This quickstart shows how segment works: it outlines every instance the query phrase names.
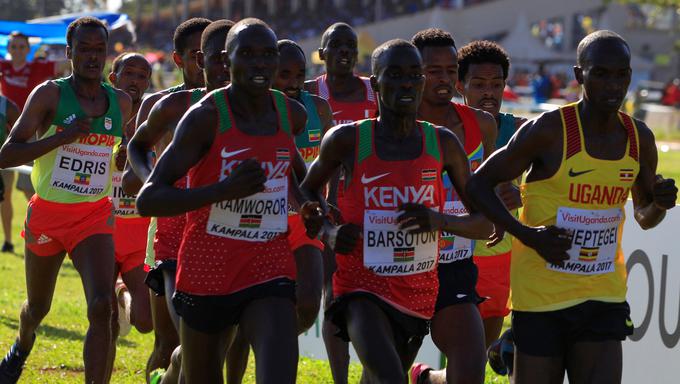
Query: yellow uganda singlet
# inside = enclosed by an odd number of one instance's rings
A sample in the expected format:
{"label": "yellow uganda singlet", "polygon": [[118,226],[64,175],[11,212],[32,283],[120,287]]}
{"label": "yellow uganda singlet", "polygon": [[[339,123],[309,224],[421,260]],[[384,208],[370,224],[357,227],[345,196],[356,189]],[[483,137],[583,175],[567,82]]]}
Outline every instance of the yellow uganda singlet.
{"label": "yellow uganda singlet", "polygon": [[531,227],[553,225],[573,231],[572,247],[568,252],[570,258],[560,267],[547,263],[536,251],[513,238],[511,269],[512,306],[514,310],[539,312],[563,309],[590,300],[609,302],[624,302],[626,294],[626,271],[621,244],[621,238],[625,216],[624,206],[639,170],[638,131],[633,119],[619,111],[619,117],[628,134],[628,141],[625,155],[619,160],[606,160],[593,158],[586,151],[580,118],[576,104],[570,104],[560,108],[564,135],[562,162],[557,172],[550,178],[521,185],[523,208],[520,218],[521,222]]}

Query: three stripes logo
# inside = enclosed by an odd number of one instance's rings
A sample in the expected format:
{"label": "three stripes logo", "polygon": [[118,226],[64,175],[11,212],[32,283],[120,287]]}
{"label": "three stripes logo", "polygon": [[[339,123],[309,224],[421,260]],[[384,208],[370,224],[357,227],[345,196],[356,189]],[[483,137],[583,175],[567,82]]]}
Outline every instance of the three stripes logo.
{"label": "three stripes logo", "polygon": [[135,199],[129,198],[121,198],[119,201],[119,208],[122,209],[135,209]]}
{"label": "three stripes logo", "polygon": [[632,169],[620,169],[619,176],[620,181],[629,182],[634,180],[634,170]]}
{"label": "three stripes logo", "polygon": [[308,138],[310,142],[319,142],[321,139],[321,134],[320,130],[309,130],[308,133]]}
{"label": "three stripes logo", "polygon": [[290,154],[289,149],[285,148],[278,148],[276,151],[276,159],[280,161],[285,161],[290,160]]}
{"label": "three stripes logo", "polygon": [[415,253],[415,247],[402,247],[400,248],[393,248],[393,262],[405,262],[414,261]]}
{"label": "three stripes logo", "polygon": [[259,228],[261,224],[262,220],[262,215],[242,215],[240,218],[239,223],[239,227],[242,228]]}
{"label": "three stripes logo", "polygon": [[437,170],[435,169],[423,169],[421,173],[421,180],[424,181],[436,181],[437,177]]}
{"label": "three stripes logo", "polygon": [[84,185],[88,185],[90,184],[91,176],[90,174],[76,172],[75,174],[74,181],[75,184]]}
{"label": "three stripes logo", "polygon": [[591,262],[596,261],[598,254],[598,252],[599,248],[592,248],[582,247],[579,252],[579,261],[587,262]]}

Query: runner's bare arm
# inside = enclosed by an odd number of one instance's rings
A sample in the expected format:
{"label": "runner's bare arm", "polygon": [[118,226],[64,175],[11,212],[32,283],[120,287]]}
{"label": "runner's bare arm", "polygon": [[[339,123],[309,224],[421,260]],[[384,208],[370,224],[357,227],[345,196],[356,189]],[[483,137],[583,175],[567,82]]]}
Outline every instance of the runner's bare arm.
{"label": "runner's bare arm", "polygon": [[180,122],[173,140],[163,153],[148,180],[142,188],[137,199],[137,205],[141,216],[172,216],[198,209],[216,202],[241,198],[263,191],[266,177],[259,162],[253,159],[244,161],[224,180],[204,187],[185,189],[175,188],[174,183],[187,174],[189,170],[203,158],[213,143],[218,125],[217,108],[209,101],[204,101],[190,109]]}
{"label": "runner's bare arm", "polygon": [[322,127],[322,136],[333,126],[332,117],[332,113],[331,108],[328,102],[324,99],[316,95],[312,95],[312,98],[315,104],[319,117]]}
{"label": "runner's bare arm", "polygon": [[657,150],[653,133],[642,121],[636,121],[638,128],[639,139],[640,143],[639,160],[640,170],[632,189],[632,194],[635,211],[635,219],[643,229],[649,229],[654,227],[660,223],[665,216],[667,210],[673,208],[676,203],[678,190],[673,179],[665,179],[660,175],[656,174],[658,161]]}
{"label": "runner's bare arm", "polygon": [[136,121],[136,127],[138,127],[144,122],[148,119],[148,116],[152,108],[165,94],[160,92],[157,92],[143,99],[137,114]]}
{"label": "runner's bare arm", "polygon": [[56,112],[57,104],[54,100],[59,100],[59,87],[51,81],[47,81],[35,88],[29,96],[23,112],[19,117],[11,131],[7,140],[0,150],[0,168],[13,167],[28,163],[62,145],[70,143],[80,137],[88,134],[90,126],[88,119],[77,119],[67,126],[64,130],[49,137],[32,142],[27,141],[36,136],[41,137],[48,129]]}
{"label": "runner's bare arm", "polygon": [[123,133],[126,129],[126,123],[130,121],[131,116],[132,112],[132,100],[130,96],[122,90],[114,89],[117,96],[123,124]]}

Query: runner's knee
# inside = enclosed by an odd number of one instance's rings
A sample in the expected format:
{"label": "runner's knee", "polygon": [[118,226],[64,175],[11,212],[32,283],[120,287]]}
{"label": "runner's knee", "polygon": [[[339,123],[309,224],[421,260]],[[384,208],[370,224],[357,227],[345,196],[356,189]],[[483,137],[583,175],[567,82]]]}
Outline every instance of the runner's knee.
{"label": "runner's knee", "polygon": [[110,324],[113,310],[113,298],[109,295],[100,295],[91,299],[91,300],[88,304],[87,312],[89,323]]}
{"label": "runner's knee", "polygon": [[29,320],[35,322],[40,322],[49,312],[51,307],[51,303],[39,303],[26,301],[24,304],[22,314],[22,320]]}

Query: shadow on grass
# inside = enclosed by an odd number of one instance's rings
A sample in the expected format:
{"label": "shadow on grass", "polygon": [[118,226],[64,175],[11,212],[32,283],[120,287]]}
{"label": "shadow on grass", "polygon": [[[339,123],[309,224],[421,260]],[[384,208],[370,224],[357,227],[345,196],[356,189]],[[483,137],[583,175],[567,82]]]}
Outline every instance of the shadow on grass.
{"label": "shadow on grass", "polygon": [[[77,341],[84,341],[85,337],[85,334],[77,331],[65,329],[46,324],[41,324],[37,331],[39,336],[45,336],[49,338],[54,338]],[[18,330],[19,323],[17,319],[9,317],[4,315],[0,315],[0,324],[14,330]],[[136,348],[138,344],[123,338],[118,338],[117,345],[132,348]]]}

